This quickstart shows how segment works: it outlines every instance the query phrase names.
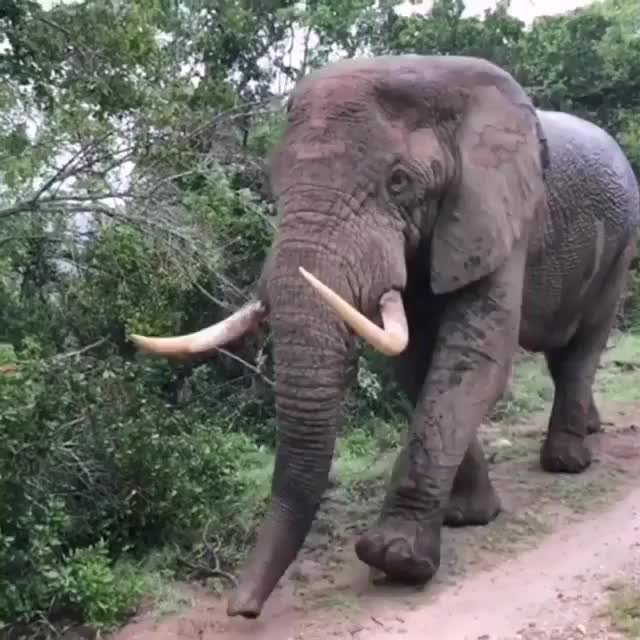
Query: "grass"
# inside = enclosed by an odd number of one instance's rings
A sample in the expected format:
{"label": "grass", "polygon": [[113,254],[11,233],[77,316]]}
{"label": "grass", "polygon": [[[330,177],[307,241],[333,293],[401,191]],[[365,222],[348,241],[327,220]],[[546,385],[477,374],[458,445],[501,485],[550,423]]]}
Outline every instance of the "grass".
{"label": "grass", "polygon": [[334,472],[340,489],[347,494],[350,499],[362,499],[370,496],[371,488],[379,486],[388,475],[401,442],[402,430],[406,429],[406,425],[394,425],[378,419],[373,419],[363,428],[356,428],[344,435],[338,442],[334,467]]}
{"label": "grass", "polygon": [[513,368],[512,385],[511,391],[498,401],[491,416],[493,420],[503,422],[512,422],[519,421],[531,415],[544,409],[553,396],[553,385],[545,367],[544,357],[538,354],[524,354],[517,358]]}
{"label": "grass", "polygon": [[[553,384],[547,371],[544,356],[540,354],[521,354],[514,365],[512,391],[499,401],[494,410],[492,417],[495,421],[507,423],[524,421],[532,415],[548,408],[553,396]],[[609,341],[609,347],[601,359],[601,366],[598,370],[594,387],[596,401],[604,400],[623,403],[640,402],[640,335],[628,333],[614,336]]]}
{"label": "grass", "polygon": [[355,612],[359,610],[361,605],[356,595],[350,591],[340,590],[322,593],[312,596],[310,604],[311,608],[327,609],[342,613]]}
{"label": "grass", "polygon": [[517,425],[499,423],[480,429],[480,437],[486,455],[490,463],[497,464],[526,458],[538,451],[543,433],[540,428],[528,428],[521,424]]}
{"label": "grass", "polygon": [[604,367],[599,369],[596,381],[596,402],[600,399],[624,403],[635,402],[640,402],[640,336],[633,334],[623,334],[610,341],[614,345],[604,356],[603,361]]}
{"label": "grass", "polygon": [[638,588],[623,582],[618,581],[607,586],[610,592],[609,602],[605,613],[614,629],[624,634],[629,638],[635,640],[640,639],[640,591]]}
{"label": "grass", "polygon": [[154,610],[154,614],[159,617],[180,613],[193,607],[195,600],[184,585],[173,580],[168,576],[161,573],[149,573],[145,575],[146,592],[149,598],[153,600]]}
{"label": "grass", "polygon": [[531,509],[523,509],[520,513],[500,517],[492,527],[480,532],[477,548],[503,555],[511,555],[531,547],[541,537],[550,533],[552,529],[549,523],[545,521],[542,515]]}
{"label": "grass", "polygon": [[609,506],[611,496],[626,477],[626,473],[621,467],[609,465],[606,469],[602,469],[597,477],[580,474],[573,476],[559,476],[554,478],[554,485],[550,493],[558,502],[577,514],[585,514]]}

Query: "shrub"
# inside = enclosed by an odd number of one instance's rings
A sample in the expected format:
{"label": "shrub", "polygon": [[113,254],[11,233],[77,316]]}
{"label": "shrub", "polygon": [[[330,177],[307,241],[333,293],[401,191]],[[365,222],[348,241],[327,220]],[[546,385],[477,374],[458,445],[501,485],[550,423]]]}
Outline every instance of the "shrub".
{"label": "shrub", "polygon": [[114,356],[99,361],[88,357],[45,362],[23,367],[17,375],[0,377],[0,576],[0,621],[26,620],[38,612],[54,615],[71,608],[93,623],[105,624],[124,615],[138,588],[134,577],[118,575],[111,563],[125,552],[136,553],[170,542],[187,552],[200,540],[198,532],[207,524],[230,554],[247,540],[262,495],[248,486],[243,467],[257,449],[248,436],[223,429],[215,413],[195,404],[185,407],[171,405],[161,396],[162,381],[172,376],[168,365],[157,362],[131,363]]}
{"label": "shrub", "polygon": [[619,312],[619,328],[635,332],[640,331],[640,274],[638,270],[638,265],[634,264],[629,271],[627,278],[627,283],[625,296]]}
{"label": "shrub", "polygon": [[348,399],[346,430],[360,427],[365,429],[371,434],[376,428],[379,421],[384,420],[394,424],[408,419],[412,413],[412,407],[397,384],[392,366],[388,359],[364,345],[358,344],[357,368],[355,374],[355,381]]}

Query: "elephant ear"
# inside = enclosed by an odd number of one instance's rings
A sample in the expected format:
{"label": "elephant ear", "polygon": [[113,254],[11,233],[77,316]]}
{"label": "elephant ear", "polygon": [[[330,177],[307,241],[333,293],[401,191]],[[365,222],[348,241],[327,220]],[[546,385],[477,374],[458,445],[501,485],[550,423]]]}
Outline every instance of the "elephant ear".
{"label": "elephant ear", "polygon": [[458,160],[458,174],[456,184],[444,201],[434,227],[431,246],[431,283],[434,293],[445,293],[459,289],[492,273],[506,260],[514,244],[534,217],[537,208],[544,199],[540,129],[535,110],[529,103],[519,102],[494,86],[484,86],[469,92],[466,108],[455,134]]}

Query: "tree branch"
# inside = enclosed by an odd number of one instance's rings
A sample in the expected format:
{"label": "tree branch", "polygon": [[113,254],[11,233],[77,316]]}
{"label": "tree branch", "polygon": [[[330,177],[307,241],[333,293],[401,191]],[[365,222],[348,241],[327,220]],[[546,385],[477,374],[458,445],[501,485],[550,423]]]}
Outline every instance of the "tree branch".
{"label": "tree branch", "polygon": [[105,336],[92,343],[81,348],[76,350],[57,355],[52,357],[52,360],[59,360],[71,358],[76,356],[81,355],[102,345],[106,343],[110,339]]}
{"label": "tree branch", "polygon": [[268,385],[273,387],[275,383],[261,372],[259,368],[251,364],[245,360],[238,356],[219,346],[216,350],[226,355],[235,360],[241,364],[261,377]]}

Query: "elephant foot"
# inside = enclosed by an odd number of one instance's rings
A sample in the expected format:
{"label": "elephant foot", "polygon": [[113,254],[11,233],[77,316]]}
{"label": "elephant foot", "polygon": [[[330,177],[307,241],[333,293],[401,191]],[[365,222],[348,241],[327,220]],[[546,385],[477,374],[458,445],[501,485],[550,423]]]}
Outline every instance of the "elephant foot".
{"label": "elephant foot", "polygon": [[413,585],[426,583],[433,577],[440,565],[440,526],[437,520],[423,522],[401,519],[397,517],[389,517],[382,520],[360,538],[354,548],[359,559],[374,569],[384,573],[388,580]]}
{"label": "elephant foot", "polygon": [[587,424],[587,433],[591,435],[602,431],[602,424],[601,420],[600,415],[596,407],[592,404],[589,412]]}
{"label": "elephant foot", "polygon": [[541,466],[545,471],[553,473],[579,473],[585,470],[591,463],[592,455],[587,443],[583,437],[567,433],[556,432],[548,434],[541,450],[540,457]]}
{"label": "elephant foot", "polygon": [[501,511],[501,502],[492,484],[489,482],[486,487],[480,488],[474,487],[464,492],[453,492],[446,510],[444,522],[447,527],[478,526],[486,525],[495,519]]}
{"label": "elephant foot", "polygon": [[590,422],[587,426],[587,433],[590,435],[598,433],[602,431],[602,425],[600,421],[596,422]]}

